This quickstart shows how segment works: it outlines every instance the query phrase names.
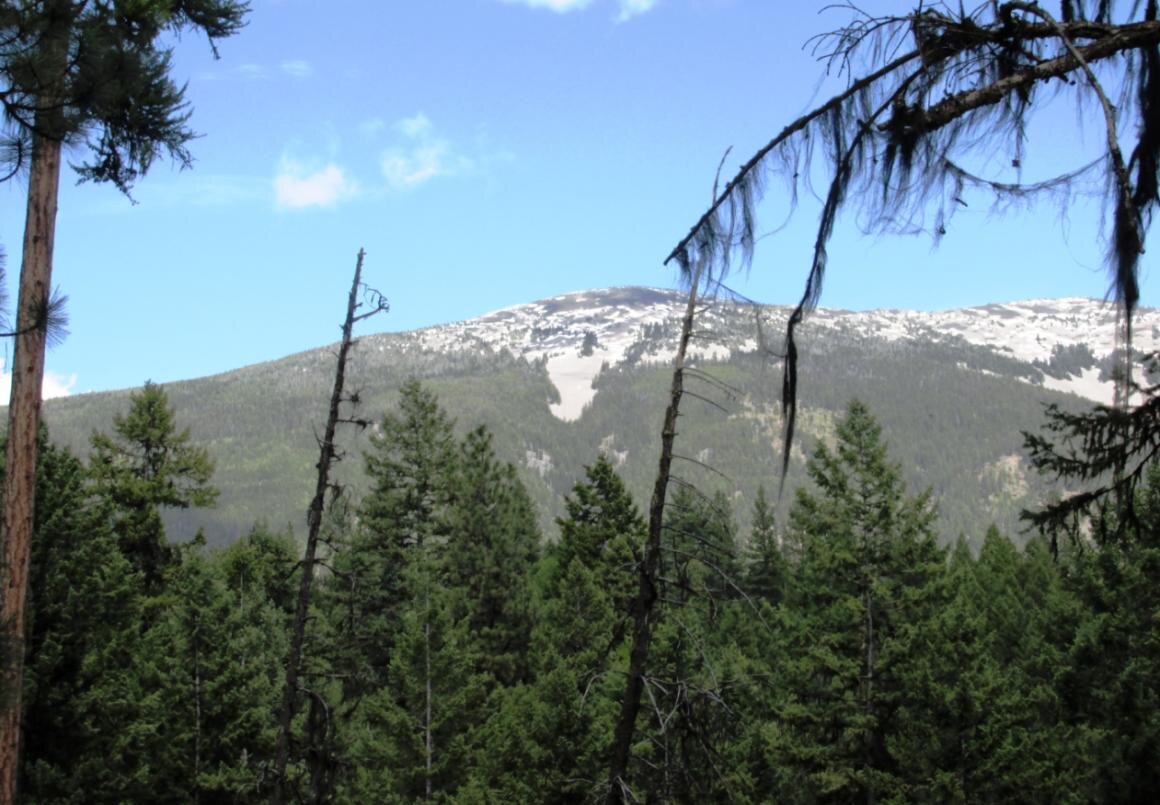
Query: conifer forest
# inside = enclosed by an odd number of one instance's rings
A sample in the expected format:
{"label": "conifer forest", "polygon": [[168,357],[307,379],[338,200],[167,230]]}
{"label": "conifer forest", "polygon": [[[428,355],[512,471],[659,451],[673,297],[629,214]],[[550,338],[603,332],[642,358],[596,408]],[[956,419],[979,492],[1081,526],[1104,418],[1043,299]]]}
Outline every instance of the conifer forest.
{"label": "conifer forest", "polygon": [[[28,184],[29,212],[13,324],[13,386],[5,436],[0,695],[0,802],[59,803],[681,803],[1148,803],[1160,788],[1160,460],[1160,360],[1133,347],[1141,256],[1160,193],[1160,2],[922,4],[898,17],[869,17],[827,36],[829,59],[852,70],[847,89],[791,123],[731,176],[717,176],[710,205],[668,255],[687,303],[663,371],[666,409],[652,411],[650,498],[631,493],[612,450],[594,444],[548,532],[535,499],[485,422],[455,420],[426,380],[404,376],[385,411],[362,406],[347,354],[358,349],[354,326],[390,307],[365,281],[359,251],[326,420],[317,423],[318,464],[299,468],[315,490],[301,528],[259,522],[222,544],[169,538],[167,515],[216,505],[215,463],[162,385],[146,383],[77,450],[58,443],[40,413],[45,347],[64,330],[64,299],[49,290],[62,147],[83,179],[129,190],[161,154],[189,165],[190,114],[158,36],[190,30],[211,43],[244,33],[248,4],[231,0],[0,1],[0,93],[5,119],[3,156]],[[1110,300],[1119,313],[1115,404],[1079,409],[1047,405],[1037,429],[1023,433],[1026,461],[1066,491],[1025,512],[1019,534],[993,527],[947,539],[931,490],[908,484],[875,412],[852,385],[827,437],[803,440],[799,382],[811,372],[801,328],[820,301],[834,220],[849,206],[872,232],[891,234],[925,213],[943,234],[965,196],[1059,198],[1078,182],[1098,185],[1106,206]],[[802,190],[823,203],[800,300],[775,334],[779,396],[775,466],[743,512],[727,479],[710,465],[735,444],[687,456],[688,406],[717,407],[733,387],[690,356],[705,301],[732,295],[726,283],[759,249],[761,200]],[[1044,92],[1082,93],[1099,125],[1102,157],[1048,181],[1023,186],[991,181],[964,166],[961,149],[1016,144]],[[344,458],[366,473],[362,487],[331,471]],[[784,485],[795,449],[804,464],[804,483]],[[1092,357],[1078,347],[1057,362]],[[588,334],[582,357],[601,346]]]}

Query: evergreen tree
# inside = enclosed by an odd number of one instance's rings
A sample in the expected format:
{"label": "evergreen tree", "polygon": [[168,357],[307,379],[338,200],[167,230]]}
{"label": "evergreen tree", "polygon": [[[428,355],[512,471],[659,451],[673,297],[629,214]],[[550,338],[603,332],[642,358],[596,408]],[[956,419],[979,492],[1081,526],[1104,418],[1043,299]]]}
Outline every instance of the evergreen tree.
{"label": "evergreen tree", "polygon": [[1149,800],[1160,781],[1156,759],[1160,754],[1160,465],[1151,465],[1130,509],[1123,500],[1118,511],[1095,523],[1093,542],[1075,545],[1065,557],[1066,585],[1084,605],[1084,617],[1080,620],[1064,673],[1056,675],[1063,700],[1083,731],[1093,773],[1090,798],[1097,801],[1128,802]]}
{"label": "evergreen tree", "polygon": [[287,639],[286,616],[267,598],[230,589],[220,556],[206,557],[199,540],[183,548],[184,558],[169,571],[164,595],[153,604],[158,614],[145,636],[146,662],[142,663],[143,676],[157,690],[158,719],[151,760],[154,773],[150,785],[152,801],[191,802],[256,801],[270,782],[263,774],[272,760],[275,735],[275,715],[280,692],[280,667]]}
{"label": "evergreen tree", "polygon": [[346,696],[352,699],[381,686],[387,676],[394,639],[404,607],[415,595],[407,586],[407,567],[420,551],[445,538],[451,497],[450,481],[457,457],[452,424],[433,393],[411,379],[401,388],[398,412],[386,413],[365,455],[367,475],[373,486],[358,508],[358,525],[348,544],[335,555],[336,582],[332,587],[329,608],[340,621],[336,629],[351,667],[347,669]]}
{"label": "evergreen tree", "polygon": [[736,798],[728,774],[716,763],[719,755],[736,737],[737,725],[732,712],[734,695],[740,683],[735,634],[725,626],[736,621],[729,614],[744,603],[737,596],[742,583],[734,523],[728,500],[720,491],[710,498],[682,484],[668,502],[665,524],[666,543],[662,554],[660,604],[657,608],[649,673],[645,681],[648,693],[639,731],[650,743],[633,754],[638,760],[633,783],[642,791],[666,801],[702,801]]}
{"label": "evergreen tree", "polygon": [[773,511],[767,501],[763,484],[758,489],[754,507],[750,538],[745,557],[744,588],[748,594],[762,597],[776,605],[784,598],[788,578],[788,567],[779,540]]}
{"label": "evergreen tree", "polygon": [[838,426],[834,452],[820,443],[806,466],[817,492],[799,489],[791,514],[791,528],[798,532],[803,553],[795,575],[792,598],[796,617],[791,675],[795,697],[785,708],[794,732],[787,759],[803,775],[799,783],[814,796],[843,799],[868,799],[905,796],[905,774],[890,744],[903,725],[907,670],[920,645],[921,625],[937,611],[937,582],[943,571],[943,553],[936,545],[932,527],[933,514],[926,496],[907,498],[896,466],[889,463],[879,427],[863,404],[853,401]]}
{"label": "evergreen tree", "polygon": [[104,514],[88,497],[82,463],[65,450],[54,448],[43,435],[38,470],[37,518],[32,547],[30,625],[25,685],[24,742],[20,776],[22,792],[30,801],[74,801],[124,798],[136,791],[150,746],[143,724],[149,699],[136,680],[137,661],[141,656],[140,636],[142,612],[139,577],[119,551]]}
{"label": "evergreen tree", "polygon": [[82,179],[112,182],[125,193],[164,150],[185,166],[191,163],[185,144],[194,137],[182,91],[169,76],[170,58],[164,34],[194,29],[214,40],[232,35],[243,25],[248,6],[235,0],[161,0],[103,3],[46,0],[34,3],[0,4],[0,82],[6,132],[4,152],[17,158],[11,177],[28,160],[27,208],[19,285],[7,448],[3,538],[4,593],[0,614],[6,650],[0,661],[0,797],[15,800],[28,561],[34,524],[35,472],[45,349],[56,306],[50,298],[54,238],[63,147],[87,144],[91,159],[74,163]]}
{"label": "evergreen tree", "polygon": [[479,730],[477,761],[469,790],[471,796],[495,796],[506,801],[548,801],[577,802],[591,799],[602,787],[625,663],[626,620],[634,582],[634,554],[643,541],[645,522],[610,462],[602,454],[564,500],[567,516],[557,521],[561,536],[540,565],[531,642],[534,671],[527,684],[497,691],[490,699],[490,716]]}
{"label": "evergreen tree", "polygon": [[556,592],[564,585],[559,574],[566,574],[574,562],[596,574],[607,591],[613,611],[619,613],[627,612],[630,598],[635,592],[636,579],[634,571],[635,555],[643,539],[645,523],[629,492],[606,456],[602,453],[595,463],[585,468],[585,479],[576,483],[564,502],[567,517],[556,519],[561,536],[554,552],[555,578],[550,582]]}
{"label": "evergreen tree", "polygon": [[175,561],[174,550],[167,544],[161,517],[161,509],[213,506],[219,492],[211,484],[214,466],[205,449],[192,445],[189,429],[178,431],[174,412],[162,387],[147,382],[140,391],[131,394],[128,414],[114,416],[112,436],[96,432],[92,434],[89,470],[95,492],[110,503],[114,530],[123,553],[143,575],[147,589],[157,591],[167,568]]}
{"label": "evergreen tree", "polygon": [[453,798],[469,774],[472,751],[472,726],[480,721],[491,679],[480,668],[467,618],[455,618],[462,590],[447,589],[439,583],[433,545],[414,550],[405,572],[405,582],[413,597],[403,605],[384,686],[366,695],[347,726],[347,762],[350,768],[339,790],[339,799],[354,802],[381,801],[410,801]]}
{"label": "evergreen tree", "polygon": [[482,426],[469,433],[461,445],[450,483],[451,494],[446,540],[440,550],[442,583],[449,589],[462,591],[457,602],[463,609],[456,619],[463,618],[482,669],[500,684],[509,685],[526,680],[530,672],[528,650],[530,635],[530,574],[538,555],[540,537],[530,499],[511,464],[500,464],[495,456],[490,432]]}

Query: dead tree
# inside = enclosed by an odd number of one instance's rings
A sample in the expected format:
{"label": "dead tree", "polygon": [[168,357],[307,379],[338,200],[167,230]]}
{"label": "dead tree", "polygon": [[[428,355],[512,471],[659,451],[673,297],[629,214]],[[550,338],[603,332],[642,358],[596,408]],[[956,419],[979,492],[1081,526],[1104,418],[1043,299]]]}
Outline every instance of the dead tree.
{"label": "dead tree", "polygon": [[359,250],[338,352],[335,376],[324,434],[319,440],[320,453],[315,493],[308,511],[308,533],[303,558],[300,563],[301,574],[290,645],[285,665],[284,687],[275,756],[274,783],[270,801],[276,805],[286,801],[289,793],[286,771],[290,753],[292,723],[297,710],[299,694],[299,676],[320,534],[328,491],[337,494],[337,488],[330,482],[330,469],[340,457],[335,441],[337,426],[343,422],[366,426],[365,421],[342,417],[342,405],[356,401],[344,396],[345,371],[349,352],[356,342],[351,335],[356,323],[390,309],[387,300],[379,293],[360,282],[365,250]]}

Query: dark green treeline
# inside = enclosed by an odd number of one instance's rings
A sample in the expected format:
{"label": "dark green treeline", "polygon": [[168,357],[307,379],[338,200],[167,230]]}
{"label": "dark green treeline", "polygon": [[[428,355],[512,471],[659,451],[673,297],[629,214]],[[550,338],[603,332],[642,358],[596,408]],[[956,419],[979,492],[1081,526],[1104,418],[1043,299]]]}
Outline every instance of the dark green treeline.
{"label": "dark green treeline", "polygon": [[[728,497],[679,486],[668,505],[661,599],[630,776],[633,796],[648,802],[1130,802],[1145,800],[1160,784],[1160,475],[1140,492],[1131,528],[1100,529],[1054,556],[1040,539],[1021,550],[992,528],[978,553],[937,544],[931,501],[906,491],[870,411],[854,401],[830,444],[819,446],[809,462],[810,487],[797,493],[783,529],[764,494],[757,496],[751,534],[738,534]],[[597,457],[567,498],[558,544],[544,546],[527,494],[512,467],[497,460],[486,428],[458,434],[433,395],[413,381],[378,425],[365,461],[372,488],[360,501],[340,494],[328,514],[324,571],[309,624],[290,771],[297,799],[310,802],[582,802],[604,798],[610,747],[627,660],[627,625],[645,524],[608,459]],[[162,388],[146,385],[106,435],[95,434],[87,462],[45,442],[40,465],[21,791],[27,802],[261,802],[267,800],[298,554],[292,535],[257,526],[226,549],[166,543],[160,510],[213,504],[212,464],[178,427]]]}

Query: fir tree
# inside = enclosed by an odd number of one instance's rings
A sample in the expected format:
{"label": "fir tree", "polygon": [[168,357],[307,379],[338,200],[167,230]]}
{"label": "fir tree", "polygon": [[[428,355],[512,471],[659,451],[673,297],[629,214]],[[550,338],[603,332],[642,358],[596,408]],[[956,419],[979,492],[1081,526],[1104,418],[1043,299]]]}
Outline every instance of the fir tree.
{"label": "fir tree", "polygon": [[745,556],[744,588],[748,594],[762,597],[776,605],[784,598],[787,582],[788,569],[779,540],[774,514],[767,501],[763,485],[758,487],[753,513],[751,533]]}
{"label": "fir tree", "polygon": [[31,615],[26,672],[25,727],[20,789],[32,801],[73,801],[122,798],[133,792],[149,745],[141,725],[147,722],[148,697],[142,690],[134,674],[139,661],[142,607],[139,577],[119,551],[103,510],[88,497],[82,463],[65,450],[55,448],[43,438],[38,467],[38,505],[31,560]]}
{"label": "fir tree", "polygon": [[451,499],[450,483],[457,458],[452,423],[431,392],[412,379],[402,386],[398,410],[385,415],[365,457],[367,474],[373,486],[358,508],[359,523],[349,542],[335,557],[336,578],[328,608],[340,620],[336,628],[350,667],[346,669],[346,697],[352,701],[366,692],[378,689],[386,679],[395,637],[405,607],[416,595],[408,586],[407,566],[424,551],[445,539]]}
{"label": "fir tree", "polygon": [[214,466],[206,450],[192,445],[189,429],[178,430],[174,412],[162,387],[147,382],[140,391],[131,394],[129,413],[113,417],[114,435],[92,434],[89,470],[95,492],[110,503],[114,530],[123,553],[143,576],[147,589],[157,591],[167,568],[176,560],[173,550],[167,543],[161,518],[161,509],[213,506],[219,492],[211,484]]}
{"label": "fir tree", "polygon": [[458,601],[482,669],[501,684],[509,685],[526,680],[530,672],[528,650],[530,635],[530,574],[536,560],[540,538],[530,499],[511,464],[500,464],[495,456],[490,432],[482,426],[469,433],[461,445],[451,484],[452,494],[446,539],[441,551],[442,581],[448,589],[462,591]]}
{"label": "fir tree", "polygon": [[806,468],[818,491],[799,490],[791,514],[791,528],[798,532],[803,552],[795,577],[792,602],[796,610],[794,657],[790,671],[795,698],[785,709],[794,730],[789,761],[805,775],[802,781],[816,797],[871,799],[905,795],[904,771],[891,748],[892,737],[903,725],[902,705],[908,668],[918,644],[919,626],[937,610],[936,583],[942,573],[943,553],[937,548],[931,524],[934,517],[926,496],[907,498],[896,466],[889,463],[879,427],[863,404],[853,401],[838,426],[835,451],[819,443]]}

